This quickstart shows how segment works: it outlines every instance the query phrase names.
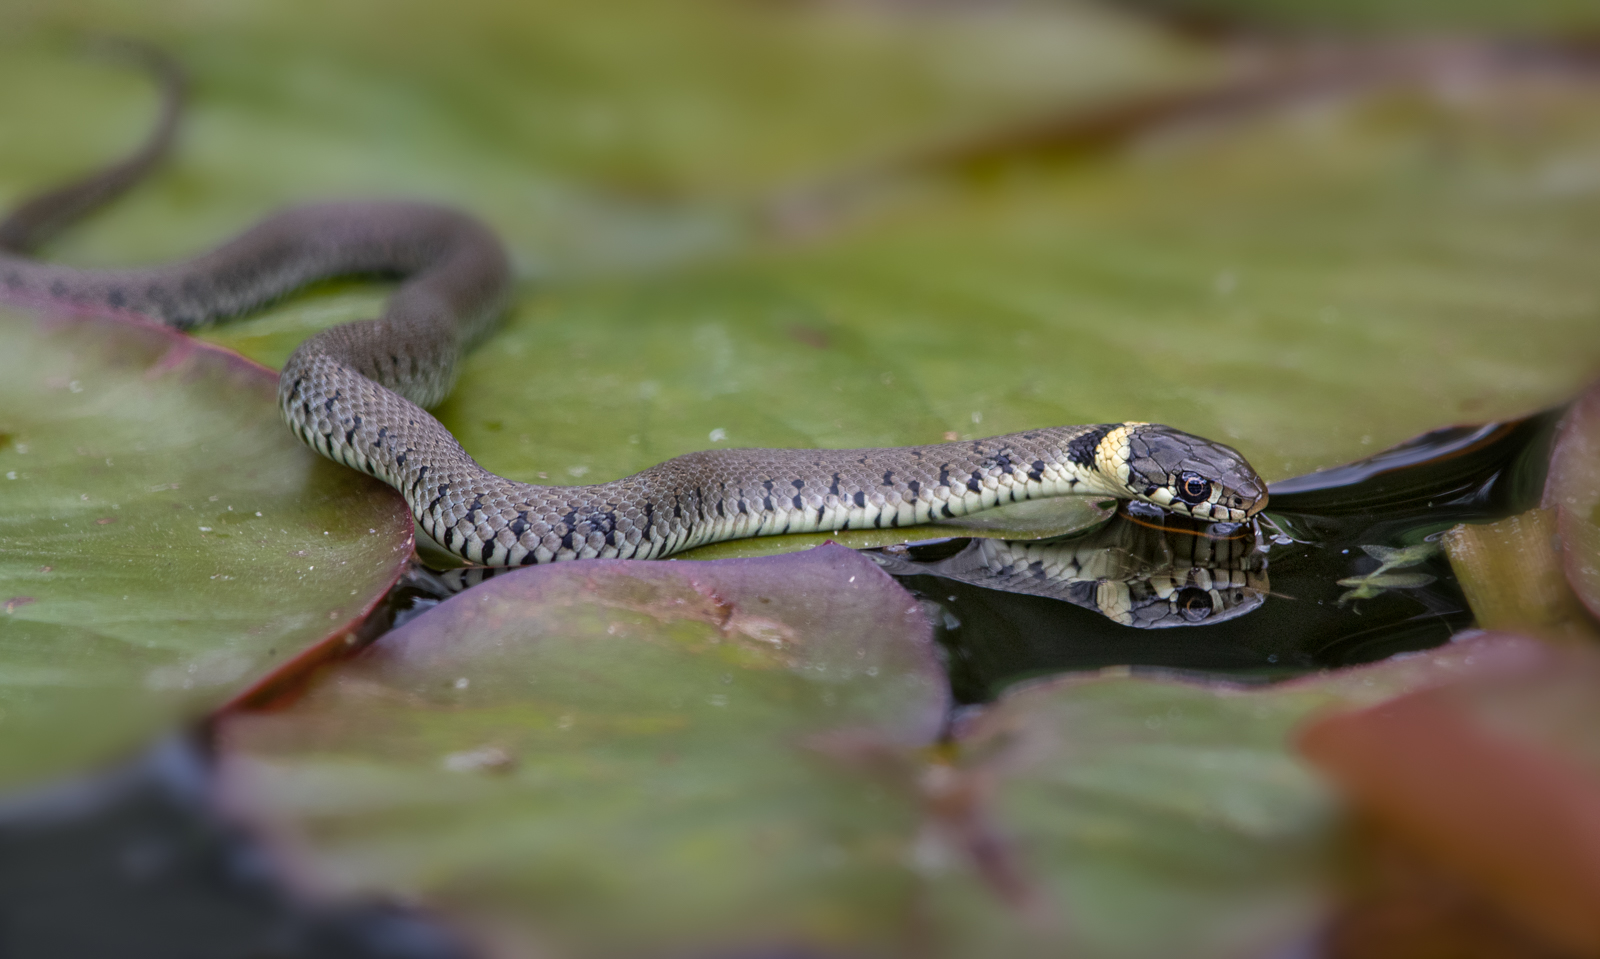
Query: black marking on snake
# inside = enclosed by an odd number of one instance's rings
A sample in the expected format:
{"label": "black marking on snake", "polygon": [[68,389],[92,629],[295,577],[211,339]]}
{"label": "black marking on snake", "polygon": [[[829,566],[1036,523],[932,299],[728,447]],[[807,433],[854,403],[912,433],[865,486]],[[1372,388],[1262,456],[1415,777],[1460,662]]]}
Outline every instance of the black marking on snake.
{"label": "black marking on snake", "polygon": [[443,540],[443,544],[446,548],[450,548],[453,544],[455,530],[453,526],[450,526],[445,529]]}
{"label": "black marking on snake", "polygon": [[832,474],[832,482],[829,489],[830,493],[835,496],[840,496],[840,474],[836,472]]}
{"label": "black marking on snake", "polygon": [[648,531],[652,529],[654,524],[653,520],[654,512],[654,507],[652,501],[646,500],[644,508],[645,529]]}
{"label": "black marking on snake", "polygon": [[805,507],[803,503],[802,495],[795,494],[792,499],[794,508],[797,510],[804,511]]}
{"label": "black marking on snake", "polygon": [[352,420],[353,424],[346,432],[346,437],[345,441],[347,445],[352,445],[355,432],[362,426],[362,419],[359,415],[355,415]]}
{"label": "black marking on snake", "polygon": [[745,499],[741,498],[738,502],[738,512],[742,515],[746,515],[749,513]]}
{"label": "black marking on snake", "polygon": [[806,484],[803,479],[796,479],[792,481],[792,485],[798,490],[803,490]]}
{"label": "black marking on snake", "polygon": [[920,493],[921,485],[919,481],[915,480],[911,480],[907,482],[907,487],[914,498],[918,497]]}
{"label": "black marking on snake", "polygon": [[1067,449],[1068,459],[1076,465],[1098,470],[1094,456],[1095,450],[1110,430],[1110,425],[1096,427],[1068,442]]}
{"label": "black marking on snake", "polygon": [[856,491],[853,496],[853,500],[856,507],[861,508],[865,508],[865,495],[863,491]]}
{"label": "black marking on snake", "polygon": [[1144,491],[1144,496],[1150,496],[1157,490],[1158,486],[1155,484],[1148,484]]}
{"label": "black marking on snake", "polygon": [[560,541],[563,549],[575,550],[574,542],[574,538],[576,531],[576,510],[570,510],[563,518],[562,522],[567,527],[567,531],[563,534]]}
{"label": "black marking on snake", "polygon": [[614,508],[592,512],[586,520],[592,531],[600,532],[604,536],[608,537],[616,531],[616,516]]}
{"label": "black marking on snake", "polygon": [[966,484],[969,491],[976,493],[981,493],[983,488],[982,481],[984,475],[981,470],[974,470]]}
{"label": "black marking on snake", "polygon": [[954,518],[955,514],[952,512],[948,503],[944,503],[939,506],[944,518]]}
{"label": "black marking on snake", "polygon": [[1041,482],[1043,477],[1043,471],[1046,464],[1041,460],[1035,460],[1032,465],[1027,475],[1030,480],[1036,482]]}
{"label": "black marking on snake", "polygon": [[939,478],[938,482],[941,487],[950,487],[950,477],[949,464],[942,464],[940,468]]}
{"label": "black marking on snake", "polygon": [[1008,455],[1009,451],[1000,451],[986,458],[980,465],[985,469],[998,468],[1006,475],[1014,475],[1014,470],[1010,456]]}
{"label": "black marking on snake", "polygon": [[774,509],[771,495],[764,497],[764,507],[767,512],[772,512]]}
{"label": "black marking on snake", "polygon": [[887,470],[883,475],[883,480],[881,485],[888,486],[894,486],[893,477],[894,473],[893,470]]}
{"label": "black marking on snake", "polygon": [[434,499],[430,502],[424,512],[431,512],[443,498],[448,491],[450,485],[446,483],[440,485],[437,489],[437,494]]}

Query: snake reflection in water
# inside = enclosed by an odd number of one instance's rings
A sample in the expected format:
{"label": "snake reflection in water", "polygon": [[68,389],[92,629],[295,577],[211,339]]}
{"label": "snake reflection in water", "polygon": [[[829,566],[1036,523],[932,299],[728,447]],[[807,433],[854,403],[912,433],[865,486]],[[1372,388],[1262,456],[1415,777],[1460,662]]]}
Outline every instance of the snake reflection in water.
{"label": "snake reflection in water", "polygon": [[424,408],[441,402],[453,387],[461,357],[491,330],[509,299],[513,276],[498,237],[475,219],[448,208],[405,202],[334,203],[295,208],[269,217],[219,247],[186,261],[141,269],[89,270],[39,262],[25,255],[50,236],[137,181],[157,162],[171,140],[182,101],[183,77],[169,61],[149,51],[137,51],[164,80],[162,119],[149,141],[128,160],[22,204],[0,227],[0,291],[12,300],[55,308],[137,314],[183,330],[246,313],[318,280],[351,275],[397,276],[402,280],[380,318],[343,324],[311,336],[294,351],[280,375],[279,406],[292,431],[316,452],[387,482],[404,496],[423,532],[472,564],[507,566],[589,557],[656,558],[706,543],[759,535],[913,525],[1023,500],[1079,493],[1137,500],[1202,520],[1243,522],[1265,507],[1267,487],[1234,449],[1168,427],[1132,422],[1052,427],[963,442],[881,449],[722,449],[684,454],[628,477],[589,486],[539,486],[503,478],[482,469]]}

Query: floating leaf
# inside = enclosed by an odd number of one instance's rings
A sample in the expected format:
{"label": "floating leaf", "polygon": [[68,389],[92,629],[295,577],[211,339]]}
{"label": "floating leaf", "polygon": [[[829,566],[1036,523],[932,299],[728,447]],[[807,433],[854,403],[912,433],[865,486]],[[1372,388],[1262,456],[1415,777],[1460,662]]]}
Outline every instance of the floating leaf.
{"label": "floating leaf", "polygon": [[836,545],[799,555],[711,563],[598,561],[516,571],[456,596],[393,633],[313,687],[306,699],[279,715],[233,717],[225,725],[223,778],[231,805],[289,840],[312,883],[341,892],[399,891],[526,943],[537,940],[568,955],[628,955],[705,947],[803,942],[852,948],[882,945],[897,936],[913,891],[903,863],[918,824],[909,771],[915,748],[929,744],[940,728],[947,696],[927,624],[914,600],[866,558]]}
{"label": "floating leaf", "polygon": [[38,321],[13,311],[0,314],[0,557],[0,786],[80,768],[140,746],[178,721],[197,717],[323,639],[359,621],[398,576],[410,552],[410,516],[392,490],[310,453],[283,426],[276,407],[276,376],[236,356],[166,330],[115,321]]}
{"label": "floating leaf", "polygon": [[[1207,686],[1119,675],[1062,679],[1016,690],[960,734],[959,781],[990,804],[945,820],[946,854],[927,856],[937,880],[933,903],[942,955],[1116,957],[1269,955],[1312,937],[1326,914],[1335,827],[1333,798],[1294,755],[1288,739],[1309,715],[1375,704],[1399,694],[1521,664],[1541,655],[1539,643],[1507,637],[1486,637],[1377,664],[1255,690]],[[962,846],[990,849],[987,871],[964,866]]]}

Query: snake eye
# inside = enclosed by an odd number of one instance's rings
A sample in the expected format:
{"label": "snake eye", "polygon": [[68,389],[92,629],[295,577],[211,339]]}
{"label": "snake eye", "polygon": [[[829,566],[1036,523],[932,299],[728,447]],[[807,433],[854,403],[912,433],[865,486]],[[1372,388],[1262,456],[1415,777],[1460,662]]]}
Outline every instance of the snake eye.
{"label": "snake eye", "polygon": [[1204,502],[1209,498],[1211,491],[1211,483],[1198,474],[1191,471],[1185,471],[1178,476],[1178,481],[1176,486],[1178,497],[1185,502],[1192,505]]}
{"label": "snake eye", "polygon": [[1190,586],[1182,589],[1176,598],[1177,613],[1187,622],[1199,622],[1207,618],[1213,611],[1212,599],[1209,593],[1197,587]]}

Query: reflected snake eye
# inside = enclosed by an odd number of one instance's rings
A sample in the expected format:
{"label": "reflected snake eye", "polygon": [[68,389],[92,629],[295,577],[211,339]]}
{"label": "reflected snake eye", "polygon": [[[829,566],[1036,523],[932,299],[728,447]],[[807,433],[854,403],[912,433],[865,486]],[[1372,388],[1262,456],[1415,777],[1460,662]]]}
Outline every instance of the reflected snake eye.
{"label": "reflected snake eye", "polygon": [[1213,611],[1212,599],[1209,593],[1197,587],[1190,586],[1181,590],[1176,598],[1177,613],[1187,622],[1198,622],[1207,618]]}
{"label": "reflected snake eye", "polygon": [[1185,471],[1179,475],[1176,487],[1178,497],[1186,503],[1193,505],[1204,502],[1209,498],[1211,491],[1211,483],[1198,474],[1191,471]]}

